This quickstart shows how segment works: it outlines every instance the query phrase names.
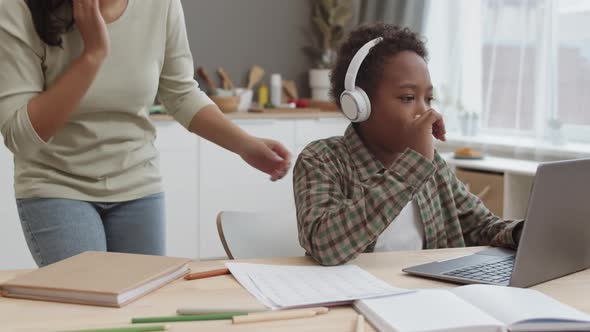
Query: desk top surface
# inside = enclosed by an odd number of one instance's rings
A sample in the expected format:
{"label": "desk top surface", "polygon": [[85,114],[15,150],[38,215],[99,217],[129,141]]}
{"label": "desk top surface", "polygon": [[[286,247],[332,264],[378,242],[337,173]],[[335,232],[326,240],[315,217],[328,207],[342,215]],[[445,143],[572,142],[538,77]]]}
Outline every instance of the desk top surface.
{"label": "desk top surface", "polygon": [[[0,331],[54,331],[58,330],[128,326],[131,318],[136,317],[175,315],[176,308],[184,307],[212,305],[216,306],[227,305],[242,307],[246,310],[250,308],[261,308],[260,304],[229,275],[205,279],[188,281],[181,279],[120,309],[13,299],[0,297]],[[454,284],[410,276],[400,271],[404,267],[459,256],[483,249],[480,247],[468,248],[363,254],[352,263],[360,266],[376,276],[397,287],[412,288],[454,287]],[[332,309],[330,313],[312,318],[238,325],[232,325],[230,321],[185,322],[171,323],[172,331],[252,331],[353,331],[356,323],[356,313],[349,305]],[[590,305],[585,294],[590,294],[590,269],[532,287],[540,291],[580,310],[590,313]],[[309,265],[315,264],[310,258],[304,257],[242,261],[272,264]],[[191,263],[192,272],[224,267],[224,261],[204,261]],[[0,271],[0,283],[9,279],[24,271]],[[368,324],[365,331],[374,331]]]}
{"label": "desk top surface", "polygon": [[486,156],[482,159],[476,159],[472,160],[466,159],[457,159],[453,157],[453,153],[446,153],[442,155],[449,165],[458,167],[497,172],[505,172],[515,174],[530,176],[535,176],[539,162],[535,161],[513,159],[509,158],[503,158],[490,156]]}

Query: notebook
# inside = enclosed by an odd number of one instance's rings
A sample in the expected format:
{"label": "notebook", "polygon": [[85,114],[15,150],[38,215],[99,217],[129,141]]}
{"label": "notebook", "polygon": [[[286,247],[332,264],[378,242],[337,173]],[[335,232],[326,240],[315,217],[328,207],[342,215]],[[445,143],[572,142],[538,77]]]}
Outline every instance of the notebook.
{"label": "notebook", "polygon": [[95,252],[89,251],[19,276],[0,285],[1,295],[7,297],[60,302],[115,307],[121,307],[157,289],[189,272],[188,263],[190,259],[158,256],[104,252]]}
{"label": "notebook", "polygon": [[590,316],[535,290],[489,285],[469,285],[448,290],[438,289],[424,290],[393,296],[356,301],[354,305],[378,331],[415,332],[437,331],[456,332],[541,331],[590,331]]}
{"label": "notebook", "polygon": [[356,265],[347,265],[326,267],[322,266],[296,266],[241,263],[225,263],[237,281],[263,304],[271,309],[282,309],[322,305],[334,305],[348,303],[358,299],[405,293],[407,290],[394,287],[379,279]]}

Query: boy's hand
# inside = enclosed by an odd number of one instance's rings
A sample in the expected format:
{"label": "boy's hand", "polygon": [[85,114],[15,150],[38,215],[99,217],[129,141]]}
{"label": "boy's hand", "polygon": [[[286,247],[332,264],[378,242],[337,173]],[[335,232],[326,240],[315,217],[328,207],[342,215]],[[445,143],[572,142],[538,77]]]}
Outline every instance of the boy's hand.
{"label": "boy's hand", "polygon": [[446,140],[446,130],[444,125],[444,121],[441,115],[433,109],[431,109],[421,114],[416,116],[408,128],[409,147],[422,155],[429,160],[434,160],[434,145],[433,136],[438,139],[444,141]]}

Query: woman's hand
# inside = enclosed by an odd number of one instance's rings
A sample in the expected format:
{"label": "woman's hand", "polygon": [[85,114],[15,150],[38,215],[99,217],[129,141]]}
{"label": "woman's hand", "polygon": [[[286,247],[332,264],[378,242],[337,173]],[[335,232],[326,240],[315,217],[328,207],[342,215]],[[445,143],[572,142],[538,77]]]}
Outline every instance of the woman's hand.
{"label": "woman's hand", "polygon": [[73,0],[73,12],[75,23],[79,30],[84,42],[84,54],[93,60],[102,61],[108,54],[110,47],[110,39],[105,21],[100,11],[100,7],[99,0]]}
{"label": "woman's hand", "polygon": [[291,158],[289,151],[280,143],[276,141],[268,139],[264,139],[251,136],[243,145],[243,148],[239,151],[239,155],[249,164],[255,168],[271,176],[271,181],[275,181],[284,177],[290,168]]}

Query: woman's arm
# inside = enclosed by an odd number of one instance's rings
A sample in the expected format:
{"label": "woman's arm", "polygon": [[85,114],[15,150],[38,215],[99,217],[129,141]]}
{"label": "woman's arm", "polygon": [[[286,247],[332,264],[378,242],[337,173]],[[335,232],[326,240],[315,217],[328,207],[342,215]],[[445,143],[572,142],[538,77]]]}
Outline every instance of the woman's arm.
{"label": "woman's arm", "polygon": [[267,174],[271,175],[271,180],[275,181],[285,176],[289,169],[290,165],[290,155],[287,149],[276,141],[254,137],[245,132],[231,121],[214,105],[208,105],[199,111],[194,117],[189,126],[190,131],[218,145],[239,155],[252,166]]}
{"label": "woman's arm", "polygon": [[102,60],[87,54],[84,54],[73,63],[58,81],[57,81],[44,92],[34,97],[28,104],[27,110],[32,125],[37,134],[42,140],[47,142],[66,122],[69,117],[78,107],[81,100],[88,90],[94,79],[100,67]]}
{"label": "woman's arm", "polygon": [[42,140],[47,141],[64,125],[69,117],[79,106],[81,100],[88,90],[95,78],[101,65],[109,50],[109,39],[105,22],[100,12],[99,0],[74,0],[74,19],[84,42],[84,50],[82,54],[68,69],[59,80],[58,80],[44,92],[30,100],[27,110],[32,126]]}
{"label": "woman's arm", "polygon": [[252,166],[270,175],[273,181],[283,177],[288,171],[290,164],[289,152],[278,142],[254,137],[246,133],[227,118],[199,87],[193,77],[194,67],[193,60],[188,41],[182,4],[180,0],[171,0],[167,20],[165,57],[160,77],[158,96],[168,111],[176,120],[190,131],[222,147],[238,154]]}
{"label": "woman's arm", "polygon": [[5,145],[16,155],[22,158],[34,158],[39,151],[45,148],[47,142],[64,124],[70,114],[76,110],[80,101],[93,80],[102,60],[108,52],[108,39],[104,25],[98,9],[98,0],[76,0],[77,7],[74,8],[77,25],[83,36],[85,46],[82,54],[70,67],[55,84],[47,87],[43,71],[44,43],[35,31],[29,9],[24,1],[8,1],[0,2],[0,62],[0,130],[4,138]]}

